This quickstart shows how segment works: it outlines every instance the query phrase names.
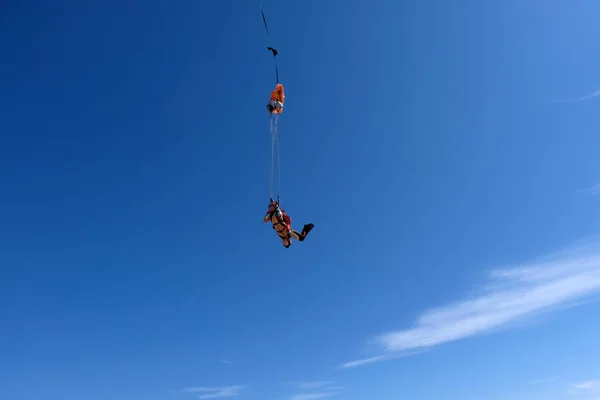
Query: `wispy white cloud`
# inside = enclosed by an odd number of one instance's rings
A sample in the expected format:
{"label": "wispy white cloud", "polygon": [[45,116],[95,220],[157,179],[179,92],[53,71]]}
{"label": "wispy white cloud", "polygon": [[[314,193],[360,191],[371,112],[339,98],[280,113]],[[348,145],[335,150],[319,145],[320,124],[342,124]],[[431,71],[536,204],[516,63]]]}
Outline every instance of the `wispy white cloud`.
{"label": "wispy white cloud", "polygon": [[313,400],[338,395],[344,387],[340,386],[333,386],[335,382],[333,381],[310,381],[306,382],[300,382],[292,383],[300,389],[305,390],[313,390],[309,393],[301,393],[291,396],[289,400]]}
{"label": "wispy white cloud", "polygon": [[193,387],[184,389],[185,392],[192,393],[205,393],[197,396],[198,399],[203,399],[220,398],[237,396],[241,390],[245,386],[230,386],[228,387]]}
{"label": "wispy white cloud", "polygon": [[574,384],[572,387],[573,390],[580,390],[587,391],[596,389],[600,390],[600,380],[590,380],[592,381],[587,381]]}
{"label": "wispy white cloud", "polygon": [[593,389],[600,386],[600,381],[590,381],[582,383],[576,384],[572,387],[576,390],[588,390]]}
{"label": "wispy white cloud", "polygon": [[549,377],[547,378],[537,379],[527,382],[527,384],[532,385],[538,385],[546,383],[553,382],[559,379],[558,377]]}
{"label": "wispy white cloud", "polygon": [[573,384],[567,391],[567,394],[578,397],[583,398],[587,400],[596,400],[600,399],[600,380],[590,380]]}
{"label": "wispy white cloud", "polygon": [[595,196],[600,195],[600,184],[596,184],[586,189],[579,191],[581,192],[588,193]]}
{"label": "wispy white cloud", "polygon": [[381,361],[386,360],[390,358],[390,355],[380,355],[382,356],[378,356],[367,358],[356,360],[344,363],[343,367],[347,368],[351,368],[365,365]]}
{"label": "wispy white cloud", "polygon": [[486,333],[534,314],[569,304],[590,295],[600,292],[600,245],[597,241],[590,244],[577,247],[549,257],[516,267],[494,271],[489,275],[489,289],[479,296],[425,311],[417,321],[414,327],[404,330],[389,332],[376,337],[373,341],[381,350],[381,354],[370,358],[348,362],[342,365],[345,369],[403,355],[411,351],[429,348],[446,343]]}
{"label": "wispy white cloud", "polygon": [[310,381],[308,382],[298,382],[297,386],[302,389],[312,389],[319,388],[330,385],[334,383],[333,381]]}
{"label": "wispy white cloud", "polygon": [[224,364],[228,364],[230,365],[235,364],[235,362],[225,358],[221,358],[220,361],[220,362]]}
{"label": "wispy white cloud", "polygon": [[332,396],[337,394],[338,393],[328,392],[323,392],[321,393],[313,393],[301,394],[295,395],[290,398],[290,400],[313,400]]}
{"label": "wispy white cloud", "polygon": [[557,102],[570,103],[575,102],[579,102],[595,98],[596,97],[600,96],[600,89],[598,89],[584,96],[579,97],[565,100],[557,100]]}

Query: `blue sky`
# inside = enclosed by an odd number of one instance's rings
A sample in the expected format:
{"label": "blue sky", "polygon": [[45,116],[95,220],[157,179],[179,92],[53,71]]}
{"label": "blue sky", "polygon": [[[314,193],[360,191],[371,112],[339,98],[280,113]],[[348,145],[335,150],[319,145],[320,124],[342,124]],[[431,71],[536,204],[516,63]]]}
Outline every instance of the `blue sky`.
{"label": "blue sky", "polygon": [[600,294],[600,172],[599,105],[598,4],[593,1],[354,1],[263,1],[286,92],[286,108],[279,121],[282,202],[295,228],[312,221],[316,226],[305,242],[284,249],[270,226],[261,223],[269,198],[270,147],[266,103],[276,81],[257,1],[59,1],[6,1],[0,14],[0,41],[4,52],[0,66],[0,377],[0,398],[15,400],[192,400],[209,398],[251,400],[491,399],[593,400],[600,398],[600,323],[596,295]]}

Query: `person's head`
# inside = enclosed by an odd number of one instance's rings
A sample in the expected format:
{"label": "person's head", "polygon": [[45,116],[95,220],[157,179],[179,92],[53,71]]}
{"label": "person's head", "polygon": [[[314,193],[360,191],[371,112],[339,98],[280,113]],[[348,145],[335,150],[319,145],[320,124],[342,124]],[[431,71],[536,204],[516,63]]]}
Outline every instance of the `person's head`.
{"label": "person's head", "polygon": [[272,201],[269,205],[268,210],[268,212],[274,212],[278,207],[278,203],[276,201]]}

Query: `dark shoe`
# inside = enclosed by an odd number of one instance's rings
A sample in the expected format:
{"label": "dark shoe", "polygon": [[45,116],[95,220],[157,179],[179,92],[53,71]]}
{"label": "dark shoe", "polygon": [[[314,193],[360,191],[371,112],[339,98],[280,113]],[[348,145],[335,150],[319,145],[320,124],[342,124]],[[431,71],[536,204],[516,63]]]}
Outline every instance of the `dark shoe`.
{"label": "dark shoe", "polygon": [[314,227],[314,224],[310,223],[305,225],[304,226],[302,232],[302,236],[306,236]]}

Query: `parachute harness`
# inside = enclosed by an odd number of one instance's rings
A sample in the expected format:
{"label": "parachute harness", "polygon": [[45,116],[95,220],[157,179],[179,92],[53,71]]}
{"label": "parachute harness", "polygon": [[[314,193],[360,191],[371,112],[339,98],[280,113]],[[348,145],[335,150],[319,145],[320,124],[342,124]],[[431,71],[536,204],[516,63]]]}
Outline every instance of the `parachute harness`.
{"label": "parachute harness", "polygon": [[[280,208],[274,211],[271,215],[271,221],[273,225],[273,229],[276,230],[277,234],[282,238],[286,239],[290,237],[289,231],[290,227],[286,223]],[[273,223],[273,217],[277,221]],[[281,229],[278,228],[280,225]]]}

